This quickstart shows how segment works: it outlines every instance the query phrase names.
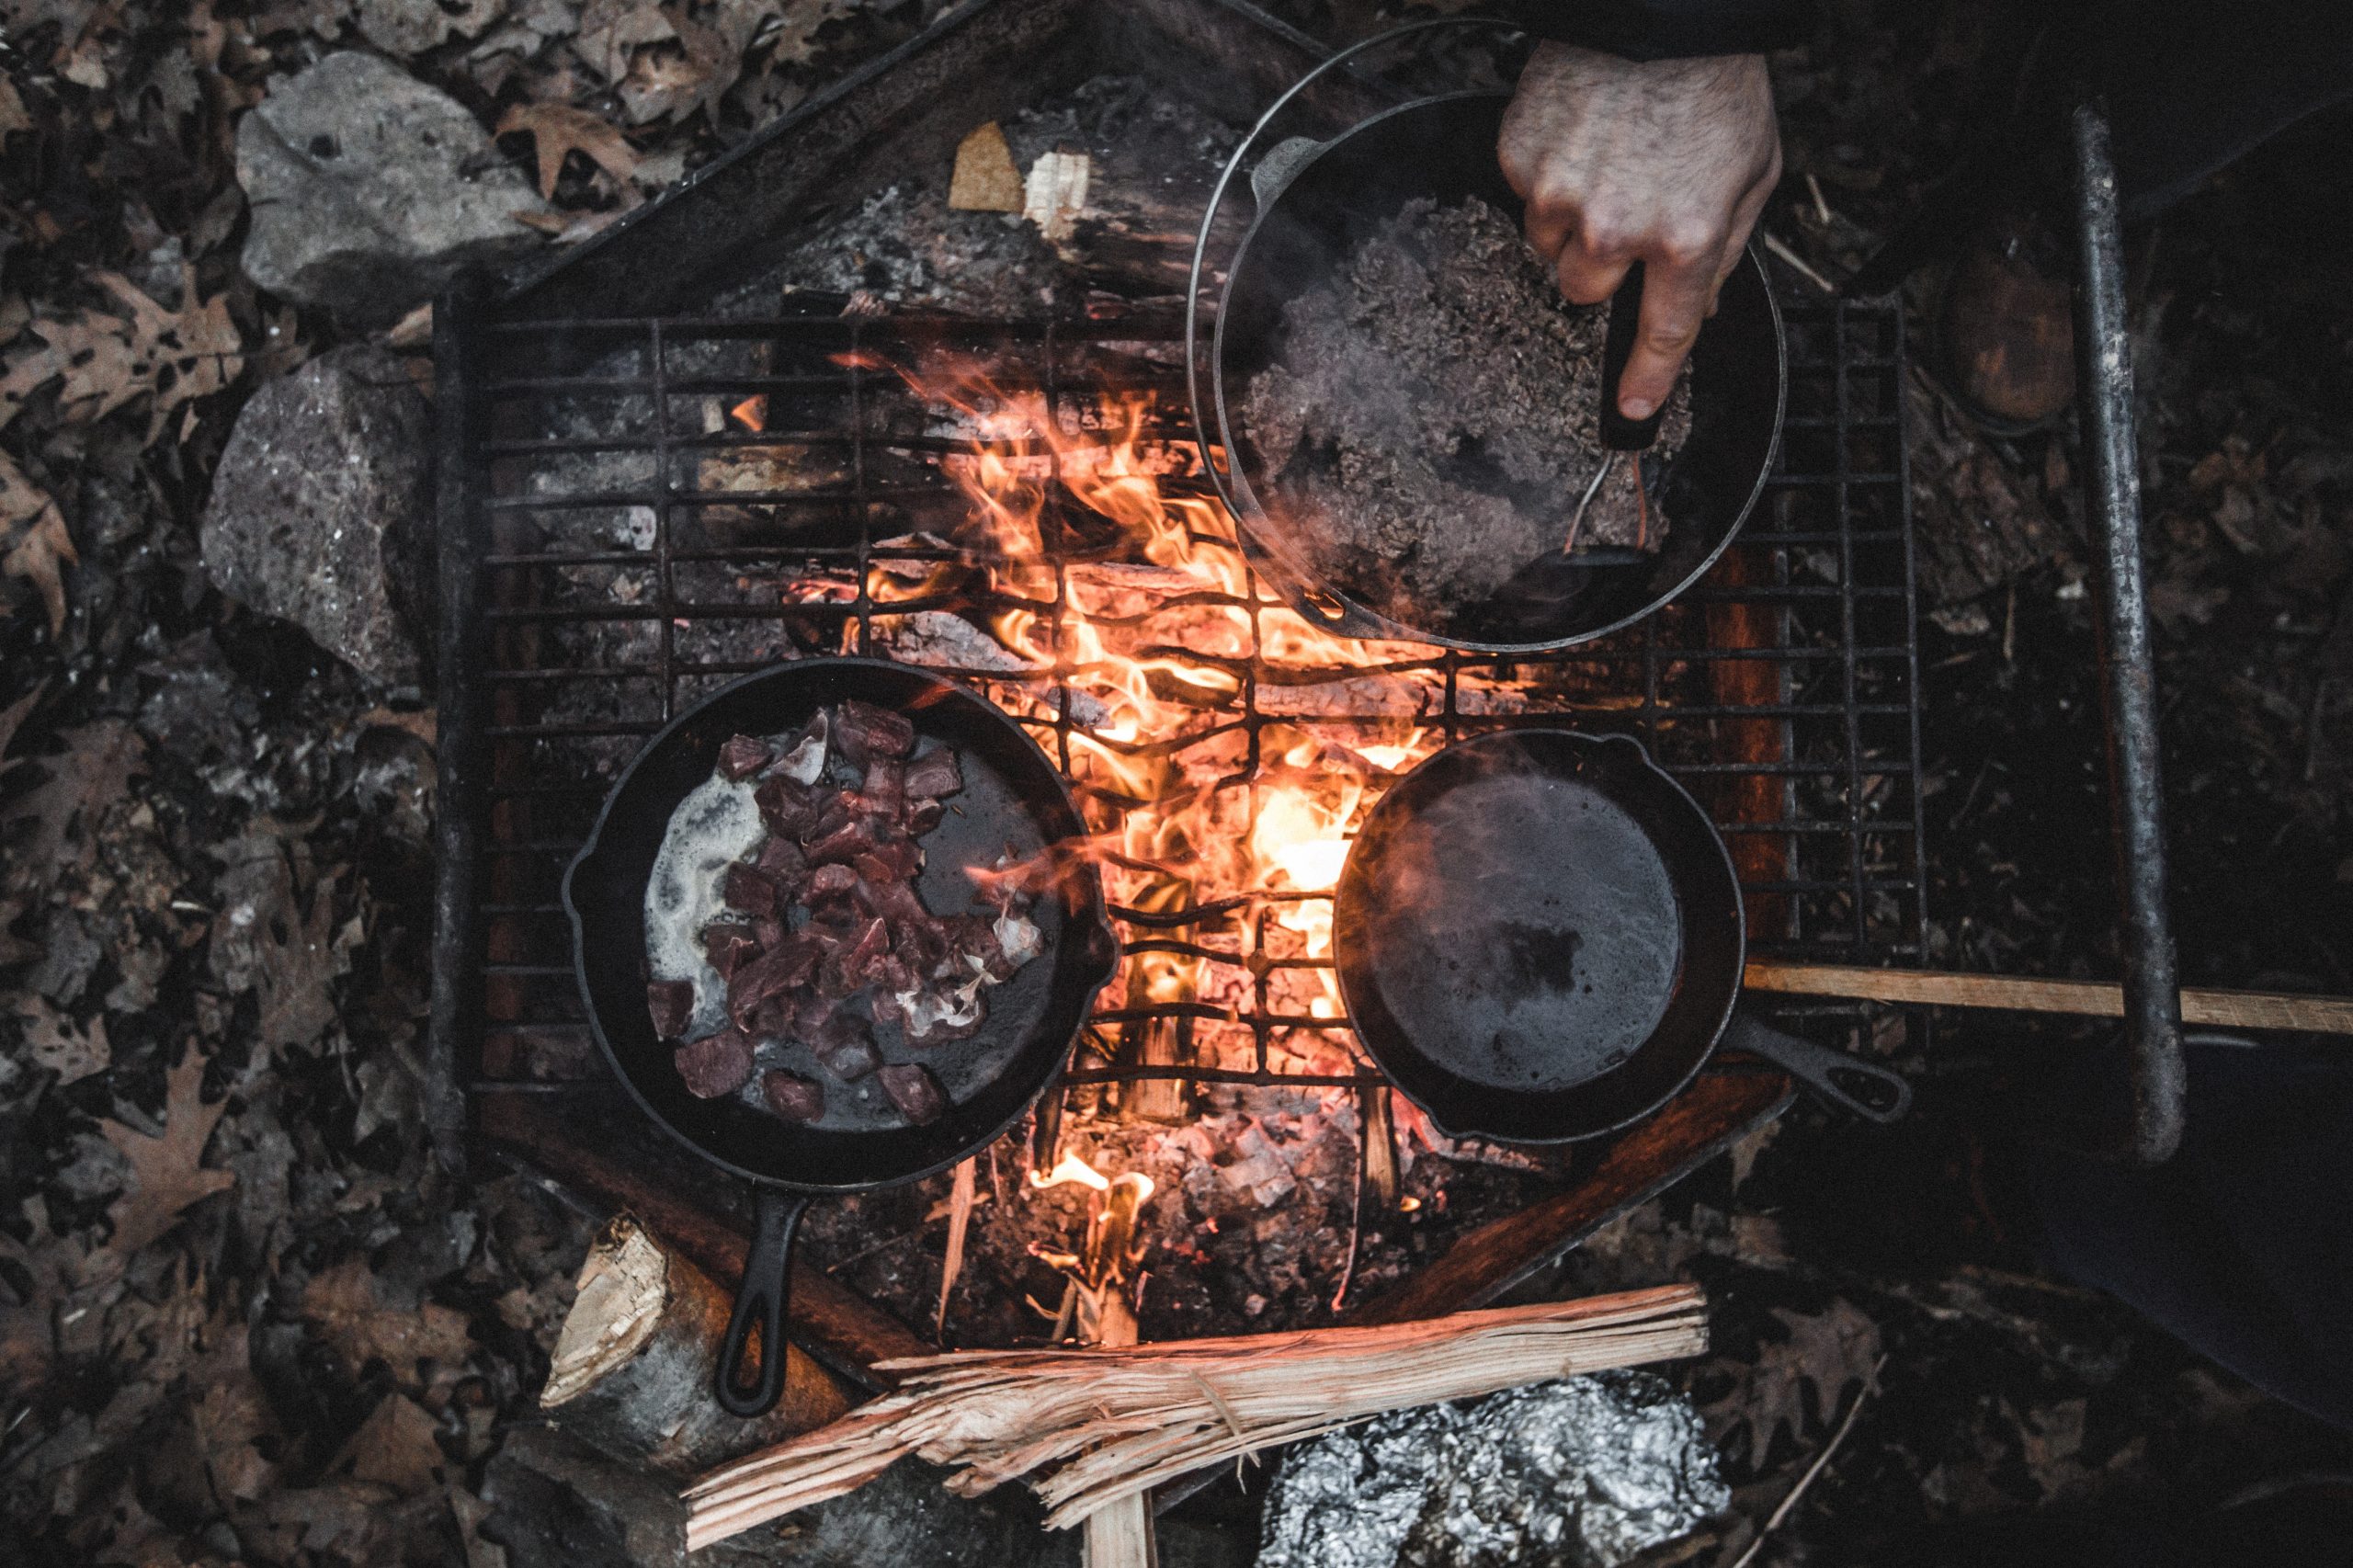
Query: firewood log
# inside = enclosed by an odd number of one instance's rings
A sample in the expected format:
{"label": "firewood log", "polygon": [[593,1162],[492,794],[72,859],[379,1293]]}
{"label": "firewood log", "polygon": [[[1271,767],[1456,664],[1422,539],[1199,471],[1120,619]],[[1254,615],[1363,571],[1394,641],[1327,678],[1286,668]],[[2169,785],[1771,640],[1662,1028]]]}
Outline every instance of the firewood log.
{"label": "firewood log", "polygon": [[849,1401],[834,1379],[797,1347],[789,1346],[785,1394],[769,1415],[748,1423],[723,1413],[712,1394],[712,1373],[733,1303],[708,1276],[624,1212],[609,1221],[592,1246],[578,1278],[576,1300],[561,1329],[540,1404],[561,1427],[615,1459],[638,1462],[672,1474],[688,1474],[827,1424],[847,1412]]}

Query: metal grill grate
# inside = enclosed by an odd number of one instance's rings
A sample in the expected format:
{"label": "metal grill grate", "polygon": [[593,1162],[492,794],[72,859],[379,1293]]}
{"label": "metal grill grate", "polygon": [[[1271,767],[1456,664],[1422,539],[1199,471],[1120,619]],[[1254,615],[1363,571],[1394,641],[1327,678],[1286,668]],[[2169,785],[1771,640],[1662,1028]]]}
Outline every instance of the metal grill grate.
{"label": "metal grill grate", "polygon": [[[1104,826],[1136,803],[1073,752],[1224,759],[1212,785],[1249,822],[1279,746],[1298,731],[1395,733],[1401,705],[1447,741],[1508,723],[1566,722],[1633,733],[1711,810],[1733,839],[1760,953],[1869,962],[1917,959],[1924,931],[1914,576],[1901,427],[1904,342],[1893,306],[1793,301],[1786,307],[1791,398],[1777,472],[1735,550],[1698,588],[1627,634],[1561,654],[1506,659],[1416,648],[1362,668],[1269,657],[1267,618],[1290,614],[1258,597],[1169,588],[1166,600],[1243,612],[1250,631],[1241,653],[1165,652],[1217,676],[1178,734],[1093,740],[1072,639],[1074,578],[1134,557],[1134,540],[1064,497],[1045,511],[1041,562],[1006,562],[941,460],[971,442],[890,368],[954,355],[1005,390],[1036,392],[1066,434],[1100,425],[1107,391],[1145,394],[1147,434],[1182,436],[1177,323],[1155,318],[986,324],[937,318],[625,319],[480,324],[468,337],[461,537],[443,542],[469,592],[446,595],[444,652],[465,662],[474,697],[445,719],[472,853],[439,960],[479,973],[479,1034],[450,1041],[480,1090],[599,1078],[572,978],[560,879],[608,782],[648,734],[708,691],[779,658],[837,651],[909,657],[973,682],[1034,729]],[[1377,1082],[1341,1020],[1298,1007],[1299,981],[1327,966],[1286,935],[1277,916],[1330,902],[1322,888],[1114,911],[1133,954],[1166,953],[1219,978],[1184,1001],[1110,1000],[1088,1030],[1104,1061],[1074,1069],[1074,1084],[1138,1077],[1342,1085]],[[1024,669],[995,643],[937,636],[949,615],[969,627],[1028,616],[1049,660]],[[1154,1028],[1175,1042],[1140,1063],[1120,1033]],[[1008,450],[1043,461],[1053,492],[1051,450],[1017,441]],[[1231,540],[1195,534],[1198,550],[1232,552]]]}

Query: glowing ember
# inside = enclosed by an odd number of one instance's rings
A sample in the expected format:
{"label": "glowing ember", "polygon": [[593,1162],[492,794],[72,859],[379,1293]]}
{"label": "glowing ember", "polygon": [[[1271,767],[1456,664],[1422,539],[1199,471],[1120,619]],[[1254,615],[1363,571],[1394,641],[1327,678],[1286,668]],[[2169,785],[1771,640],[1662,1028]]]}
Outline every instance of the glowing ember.
{"label": "glowing ember", "polygon": [[764,392],[747,398],[734,406],[729,411],[732,417],[746,430],[756,433],[765,431],[767,410],[767,397]]}

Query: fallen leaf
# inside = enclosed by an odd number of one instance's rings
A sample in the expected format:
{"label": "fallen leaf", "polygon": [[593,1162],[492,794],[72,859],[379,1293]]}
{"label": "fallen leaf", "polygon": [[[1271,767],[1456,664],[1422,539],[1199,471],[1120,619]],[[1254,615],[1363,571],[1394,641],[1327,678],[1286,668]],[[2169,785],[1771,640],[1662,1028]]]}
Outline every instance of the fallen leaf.
{"label": "fallen leaf", "polygon": [[45,692],[48,681],[42,680],[23,697],[5,710],[0,710],[0,775],[5,775],[25,759],[9,757],[6,755],[22,723]]}
{"label": "fallen leaf", "polygon": [[676,34],[657,0],[588,0],[580,16],[574,48],[582,61],[608,83],[617,84],[629,74],[635,52],[647,45],[672,40]]}
{"label": "fallen leaf", "polygon": [[1860,1382],[1867,1391],[1873,1385],[1881,1343],[1877,1324],[1852,1304],[1838,1299],[1824,1312],[1809,1316],[1776,1307],[1772,1312],[1789,1332],[1786,1340],[1761,1342],[1756,1366],[1741,1368],[1734,1386],[1725,1397],[1704,1408],[1712,1430],[1722,1438],[1746,1427],[1748,1463],[1760,1470],[1777,1435],[1786,1427],[1795,1438],[1808,1428],[1805,1386],[1814,1388],[1814,1421],[1825,1425],[1836,1411],[1849,1384]]}
{"label": "fallen leaf", "polygon": [[85,311],[70,319],[36,321],[30,329],[43,344],[10,360],[0,383],[0,426],[14,417],[30,393],[53,380],[63,381],[59,393],[61,415],[68,424],[88,423],[143,397],[152,400],[147,442],[153,444],[179,407],[225,387],[243,369],[243,340],[229,314],[226,293],[199,303],[193,263],[183,265],[183,306],[168,312],[119,273],[98,272],[95,279],[131,311],[127,319]]}
{"label": "fallen leaf", "polygon": [[110,1119],[100,1122],[100,1133],[122,1154],[133,1172],[132,1185],[110,1208],[114,1229],[107,1248],[122,1259],[167,1233],[187,1208],[235,1184],[233,1172],[202,1168],[201,1156],[214,1127],[226,1109],[226,1101],[203,1106],[199,1096],[206,1060],[191,1047],[168,1073],[164,1136],[153,1139]]}
{"label": "fallen leaf", "polygon": [[52,640],[63,634],[67,615],[62,567],[78,563],[78,557],[56,502],[32,483],[5,452],[0,452],[0,526],[8,528],[5,556],[0,556],[0,570],[9,576],[31,581],[40,595],[49,619]]}
{"label": "fallen leaf", "polygon": [[[42,783],[0,806],[0,838],[7,841],[6,865],[40,871],[45,885],[53,885],[61,875],[87,863],[94,852],[97,825],[107,810],[126,795],[131,778],[144,770],[145,742],[130,723],[120,719],[102,718],[62,734],[66,749],[56,756],[40,759],[48,775]],[[66,859],[69,844],[76,847],[72,861]],[[31,829],[16,836],[28,822]]]}
{"label": "fallen leaf", "polygon": [[824,26],[857,10],[863,0],[790,0],[779,12],[777,27],[768,36],[773,60],[781,64],[806,64],[816,53],[816,36]]}
{"label": "fallen leaf", "polygon": [[1000,125],[992,119],[974,129],[961,141],[954,157],[948,204],[952,210],[1020,212],[1025,207],[1025,186]]}
{"label": "fallen leaf", "polygon": [[292,869],[278,838],[264,824],[217,851],[226,867],[217,890],[222,910],[214,922],[210,960],[214,974],[230,994],[254,990],[259,1002],[258,1029],[262,1045],[272,1053],[312,1044],[335,1018],[334,983],[348,970],[348,949],[334,938],[336,872],[318,878],[306,910],[298,896]]}
{"label": "fallen leaf", "polygon": [[399,1393],[387,1393],[328,1466],[330,1473],[347,1471],[354,1481],[383,1483],[404,1494],[437,1486],[445,1458],[435,1440],[436,1425],[432,1417],[412,1400]]}
{"label": "fallen leaf", "polygon": [[[681,119],[699,108],[715,129],[722,100],[741,76],[747,49],[772,11],[771,0],[720,0],[702,22],[692,19],[682,4],[672,4],[665,8],[685,53],[684,73],[673,91],[692,100],[676,107]],[[632,122],[640,122],[633,108]]]}
{"label": "fallen leaf", "polygon": [[559,104],[526,104],[511,107],[496,126],[500,136],[520,131],[533,136],[541,196],[552,199],[565,158],[571,152],[580,152],[625,187],[639,161],[637,154],[618,129],[593,113]]}
{"label": "fallen leaf", "polygon": [[452,1369],[461,1367],[472,1346],[465,1314],[427,1300],[412,1311],[387,1305],[381,1299],[365,1256],[355,1256],[312,1278],[302,1292],[300,1314],[316,1326],[355,1375],[372,1360],[384,1360],[403,1384],[414,1387],[425,1385],[424,1362]]}
{"label": "fallen leaf", "polygon": [[19,995],[15,1006],[23,1026],[22,1049],[34,1066],[59,1074],[61,1085],[71,1084],[111,1065],[111,1051],[103,1015],[93,1017],[86,1032],[74,1028],[71,1017],[35,994]]}

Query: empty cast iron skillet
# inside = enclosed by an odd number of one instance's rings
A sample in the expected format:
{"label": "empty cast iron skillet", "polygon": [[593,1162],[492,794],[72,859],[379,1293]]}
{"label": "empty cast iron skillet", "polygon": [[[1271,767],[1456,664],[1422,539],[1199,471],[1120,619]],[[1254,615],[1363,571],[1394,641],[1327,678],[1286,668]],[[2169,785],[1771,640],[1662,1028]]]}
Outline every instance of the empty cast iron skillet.
{"label": "empty cast iron skillet", "polygon": [[[1062,899],[1040,898],[1030,914],[1043,936],[1043,952],[987,994],[987,1020],[972,1038],[918,1051],[896,1044],[894,1030],[876,1030],[887,1061],[922,1062],[943,1083],[951,1107],[936,1123],[833,1130],[784,1123],[745,1095],[707,1101],[688,1094],[647,1010],[644,904],[648,881],[676,806],[712,775],[720,746],[733,734],[767,735],[799,730],[818,709],[851,698],[907,714],[918,733],[956,749],[966,784],[938,828],[921,841],[927,860],[917,885],[927,908],[943,915],[975,907],[966,867],[993,865],[1009,848],[1019,858],[1085,833],[1066,783],[1023,729],[995,706],[959,685],[919,669],[871,659],[824,658],[789,663],[735,682],[681,716],[652,740],[617,780],[564,882],[563,899],[574,926],[576,974],[597,1040],[629,1094],[669,1134],[721,1169],[756,1185],[756,1233],[714,1381],[720,1403],[737,1416],[756,1416],[773,1407],[783,1387],[787,1283],[796,1225],[812,1195],[848,1193],[907,1184],[963,1161],[1006,1131],[1058,1077],[1095,994],[1115,971],[1120,947],[1104,915],[1099,883],[1083,868],[1063,880]],[[761,1363],[748,1382],[738,1369],[755,1321],[761,1328]]]}
{"label": "empty cast iron skillet", "polygon": [[1906,1082],[1888,1071],[1772,1029],[1736,1007],[1745,957],[1740,886],[1720,835],[1699,805],[1630,738],[1518,729],[1464,741],[1427,759],[1380,800],[1348,853],[1336,894],[1336,949],[1341,991],[1354,1028],[1392,1083],[1448,1133],[1528,1143],[1579,1140],[1619,1130],[1654,1111],[1688,1083],[1720,1045],[1765,1056],[1837,1104],[1874,1120],[1894,1120],[1909,1102]]}

